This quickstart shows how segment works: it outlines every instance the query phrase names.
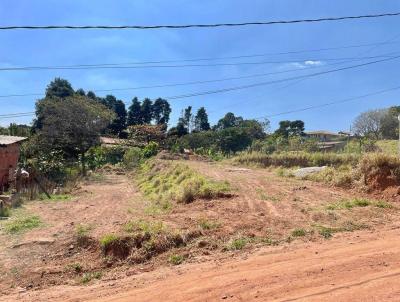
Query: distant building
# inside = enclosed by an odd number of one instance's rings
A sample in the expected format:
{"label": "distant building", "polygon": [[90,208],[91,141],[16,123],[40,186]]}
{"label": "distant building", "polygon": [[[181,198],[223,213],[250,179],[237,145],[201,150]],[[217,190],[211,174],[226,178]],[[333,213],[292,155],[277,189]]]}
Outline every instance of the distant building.
{"label": "distant building", "polygon": [[10,178],[13,177],[13,174],[17,166],[18,161],[20,153],[20,143],[28,138],[23,137],[11,136],[0,135],[0,192],[3,192],[5,188],[8,188]]}
{"label": "distant building", "polygon": [[322,130],[318,130],[320,131],[309,131],[305,132],[305,133],[307,137],[315,139],[321,142],[326,142],[338,140],[344,137],[343,136],[343,135],[338,133]]}
{"label": "distant building", "polygon": [[306,136],[313,139],[317,140],[318,142],[317,144],[319,149],[322,151],[332,151],[341,149],[346,145],[346,141],[345,139],[350,137],[350,133],[342,131],[337,133],[324,130],[321,130],[317,131],[309,131],[305,132]]}
{"label": "distant building", "polygon": [[100,140],[101,146],[106,147],[124,146],[127,145],[127,140],[123,139],[108,137],[100,137]]}

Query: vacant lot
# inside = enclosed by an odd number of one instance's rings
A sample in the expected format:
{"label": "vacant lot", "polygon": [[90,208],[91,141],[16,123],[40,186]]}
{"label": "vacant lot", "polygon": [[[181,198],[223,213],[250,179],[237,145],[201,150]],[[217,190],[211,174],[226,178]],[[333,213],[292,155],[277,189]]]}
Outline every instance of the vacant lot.
{"label": "vacant lot", "polygon": [[[93,176],[72,194],[51,200],[33,201],[14,211],[9,219],[0,221],[0,290],[4,300],[66,300],[82,296],[84,300],[131,290],[135,287],[142,288],[129,296],[141,295],[143,301],[154,301],[161,298],[151,291],[161,294],[160,289],[175,291],[180,283],[185,290],[180,297],[181,301],[204,301],[203,296],[212,300],[225,298],[236,300],[270,296],[280,299],[284,297],[301,297],[355,283],[356,278],[369,272],[365,265],[377,265],[382,271],[370,270],[381,277],[386,271],[385,263],[391,266],[398,261],[393,239],[394,231],[385,231],[396,226],[399,216],[395,200],[380,200],[375,197],[311,182],[278,176],[273,170],[239,168],[224,164],[196,161],[160,161],[143,174],[122,175],[110,172]],[[204,270],[204,281],[231,272],[218,283],[199,289],[193,288],[195,275],[186,272],[195,269]],[[167,170],[168,183],[163,191],[151,189],[163,181],[152,176],[152,169],[157,169],[157,177]],[[178,178],[184,174],[187,182],[181,177],[185,187],[191,186],[193,198],[177,198],[186,191],[180,191]],[[342,282],[337,277],[342,270],[349,269],[353,264],[356,272]],[[156,281],[167,277],[176,278],[174,288],[166,281]],[[281,285],[291,283],[299,280],[284,292]],[[267,291],[261,284],[278,284]],[[359,249],[348,250],[353,242],[359,245]],[[143,285],[150,280],[156,282],[151,288]],[[169,204],[164,202],[166,194],[172,194]],[[320,265],[318,259],[335,263]],[[332,272],[326,275],[326,267],[332,267]],[[220,290],[222,286],[230,290],[226,293]],[[384,247],[388,249],[386,256],[382,255]],[[371,250],[382,244],[378,252]],[[185,273],[181,278],[175,275],[180,272]],[[240,262],[249,256],[248,262]],[[241,272],[247,277],[239,278]]]}

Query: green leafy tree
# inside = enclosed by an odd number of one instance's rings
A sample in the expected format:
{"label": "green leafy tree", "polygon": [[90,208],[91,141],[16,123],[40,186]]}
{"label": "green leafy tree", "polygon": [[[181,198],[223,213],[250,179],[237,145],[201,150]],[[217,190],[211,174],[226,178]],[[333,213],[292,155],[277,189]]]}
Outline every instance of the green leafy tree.
{"label": "green leafy tree", "polygon": [[128,110],[128,114],[127,125],[130,126],[135,125],[139,125],[143,123],[142,119],[142,115],[141,106],[140,102],[137,97],[135,97],[132,99],[132,103],[130,106]]}
{"label": "green leafy tree", "polygon": [[157,98],[154,102],[152,106],[152,114],[156,124],[167,124],[169,120],[171,109],[170,105],[167,100],[161,98]]}
{"label": "green leafy tree", "polygon": [[399,134],[399,124],[398,117],[400,113],[400,106],[394,106],[387,109],[386,114],[383,115],[381,122],[381,134],[383,139],[397,139]]}
{"label": "green leafy tree", "polygon": [[65,158],[72,158],[76,160],[80,157],[82,168],[82,173],[86,172],[86,164],[85,153],[89,148],[98,144],[101,131],[111,122],[115,115],[104,106],[86,97],[75,95],[63,99],[59,98],[48,98],[38,101],[36,106],[41,108],[40,112],[42,123],[42,127],[35,135],[36,147],[39,152],[43,153],[60,151]]}
{"label": "green leafy tree", "polygon": [[86,95],[85,91],[81,88],[80,87],[77,91],[76,89],[76,94],[80,95],[81,96],[85,96]]}
{"label": "green leafy tree", "polygon": [[115,118],[112,122],[108,127],[108,131],[113,134],[119,136],[126,127],[126,118],[127,114],[124,102],[115,98],[116,97],[112,95],[108,95],[104,98],[99,100],[101,101],[100,102],[115,113]]}
{"label": "green leafy tree", "polygon": [[71,85],[67,80],[59,78],[55,78],[47,87],[46,92],[46,98],[52,97],[56,97],[63,98],[71,96],[75,93]]}
{"label": "green leafy tree", "polygon": [[141,111],[142,121],[144,124],[150,124],[153,117],[153,113],[152,102],[149,98],[145,98],[142,103],[141,107]]}
{"label": "green leafy tree", "polygon": [[239,126],[240,123],[243,122],[243,118],[239,116],[240,117],[236,117],[232,112],[228,112],[224,117],[219,120],[217,124],[214,128],[214,130],[221,130],[226,129],[231,127],[235,127]]}
{"label": "green leafy tree", "polygon": [[285,120],[279,122],[279,127],[275,132],[276,135],[281,136],[285,138],[288,138],[292,136],[303,136],[304,134],[305,127],[304,126],[304,122],[300,120],[291,121],[287,120]]}
{"label": "green leafy tree", "polygon": [[199,132],[202,131],[206,131],[210,130],[210,125],[208,119],[208,115],[204,107],[200,107],[198,110],[194,119],[195,131]]}

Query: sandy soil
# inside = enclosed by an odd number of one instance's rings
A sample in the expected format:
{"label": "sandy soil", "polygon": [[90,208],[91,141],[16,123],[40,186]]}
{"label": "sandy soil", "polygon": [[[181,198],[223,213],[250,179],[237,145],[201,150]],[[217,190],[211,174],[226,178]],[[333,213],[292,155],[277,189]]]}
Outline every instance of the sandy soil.
{"label": "sandy soil", "polygon": [[[60,202],[36,201],[27,203],[21,212],[40,216],[44,224],[21,235],[10,235],[0,231],[0,301],[84,301],[101,298],[112,301],[213,301],[217,300],[248,301],[252,300],[269,301],[323,301],[331,299],[342,301],[378,301],[394,299],[397,289],[393,280],[397,278],[396,264],[400,261],[397,224],[399,217],[396,202],[393,208],[364,207],[347,210],[326,211],[327,204],[361,195],[356,193],[311,182],[279,177],[275,173],[260,169],[244,169],[227,165],[196,161],[185,161],[189,166],[214,179],[228,181],[233,189],[234,197],[215,200],[198,200],[190,204],[175,204],[169,213],[153,214],[146,211],[148,204],[131,181],[134,176],[108,174],[98,180],[86,183],[73,195],[73,200]],[[170,228],[182,232],[199,230],[199,219],[217,220],[221,227],[214,230],[203,230],[201,236],[185,247],[163,253],[145,262],[133,264],[125,261],[107,263],[98,248],[83,249],[76,246],[76,227],[81,224],[91,226],[90,235],[96,241],[106,233],[121,233],[124,223],[134,219],[161,221]],[[360,230],[354,232],[336,233],[328,241],[318,234],[318,226],[341,227],[350,224]],[[253,241],[240,251],[227,251],[225,247],[233,238],[247,238]],[[102,272],[102,280],[93,280],[83,287],[79,281],[83,272]],[[167,262],[171,252],[185,255],[184,265],[172,266]],[[81,262],[84,271],[78,275],[66,271],[66,266]],[[297,228],[305,229],[306,236],[293,238],[290,233]],[[278,242],[280,246],[269,246],[270,241],[255,239],[266,239]],[[367,299],[366,293],[372,297]]]}

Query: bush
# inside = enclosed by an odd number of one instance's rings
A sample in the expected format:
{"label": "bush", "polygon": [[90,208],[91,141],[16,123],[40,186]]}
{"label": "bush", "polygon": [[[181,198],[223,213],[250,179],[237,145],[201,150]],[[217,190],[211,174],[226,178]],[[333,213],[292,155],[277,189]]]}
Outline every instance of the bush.
{"label": "bush", "polygon": [[169,262],[174,265],[178,265],[182,263],[184,259],[185,258],[181,255],[178,255],[174,254],[169,257]]}
{"label": "bush", "polygon": [[123,162],[125,166],[126,167],[130,169],[133,168],[137,168],[140,164],[143,158],[143,154],[141,149],[137,147],[132,147],[134,148],[129,148],[125,153],[123,157]]}
{"label": "bush", "polygon": [[157,155],[159,148],[159,144],[156,142],[149,142],[144,148],[142,152],[144,158],[149,158],[153,156]]}
{"label": "bush", "polygon": [[107,147],[101,146],[97,146],[89,149],[86,155],[87,162],[90,169],[95,169],[103,166],[107,164],[111,164],[114,165],[118,163],[122,162],[126,148],[122,146]]}

